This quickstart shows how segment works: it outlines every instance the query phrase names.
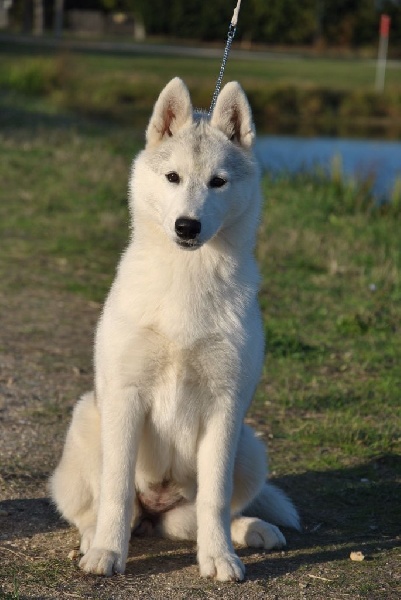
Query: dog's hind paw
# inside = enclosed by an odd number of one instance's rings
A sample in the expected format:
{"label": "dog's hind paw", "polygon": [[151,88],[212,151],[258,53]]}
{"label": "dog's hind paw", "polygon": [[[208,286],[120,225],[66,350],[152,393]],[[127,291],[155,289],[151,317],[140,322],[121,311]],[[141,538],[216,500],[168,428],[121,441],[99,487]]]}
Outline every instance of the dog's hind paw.
{"label": "dog's hind paw", "polygon": [[245,567],[239,558],[234,554],[228,553],[218,556],[212,556],[208,555],[198,556],[200,572],[201,576],[204,577],[214,578],[219,581],[240,581],[244,579],[245,573]]}
{"label": "dog's hind paw", "polygon": [[236,544],[257,548],[261,548],[268,550],[275,548],[281,548],[286,545],[286,540],[279,528],[258,518],[248,517],[240,517],[232,521],[231,528],[232,541]]}
{"label": "dog's hind paw", "polygon": [[80,568],[86,572],[99,575],[110,576],[116,573],[123,573],[126,565],[122,564],[121,556],[115,552],[109,550],[96,548],[90,548],[87,552],[81,559],[79,564]]}

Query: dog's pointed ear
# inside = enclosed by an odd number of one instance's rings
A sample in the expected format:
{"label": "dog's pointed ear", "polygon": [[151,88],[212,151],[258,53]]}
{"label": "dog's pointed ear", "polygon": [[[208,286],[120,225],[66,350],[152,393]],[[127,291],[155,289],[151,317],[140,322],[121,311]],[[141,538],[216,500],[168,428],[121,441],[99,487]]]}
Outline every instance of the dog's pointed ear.
{"label": "dog's pointed ear", "polygon": [[153,147],[159,144],[163,139],[174,136],[182,127],[192,124],[192,116],[193,110],[188,89],[180,78],[176,77],[170,81],[162,91],[154,107],[153,113],[146,132],[147,147]]}
{"label": "dog's pointed ear", "polygon": [[252,114],[250,106],[246,96],[242,88],[238,82],[230,82],[225,85],[218,96],[212,115],[210,122],[212,126],[217,128],[223,132],[229,139],[245,148],[249,148],[252,144],[255,137],[255,130],[252,118]]}

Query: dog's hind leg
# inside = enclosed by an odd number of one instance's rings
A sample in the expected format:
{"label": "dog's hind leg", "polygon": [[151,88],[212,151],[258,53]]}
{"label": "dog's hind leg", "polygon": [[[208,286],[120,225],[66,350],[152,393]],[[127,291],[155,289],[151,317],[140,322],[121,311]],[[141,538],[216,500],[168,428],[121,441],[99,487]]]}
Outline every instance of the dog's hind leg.
{"label": "dog's hind leg", "polygon": [[231,511],[234,515],[239,513],[259,494],[262,489],[266,479],[267,469],[267,462],[265,446],[255,435],[254,431],[248,425],[243,424],[237,450],[234,469],[234,480],[233,493],[231,505]]}
{"label": "dog's hind leg", "polygon": [[[274,486],[265,483],[267,469],[266,452],[263,443],[257,439],[252,429],[244,424],[239,442],[234,471],[234,487],[231,508],[232,517],[231,526],[231,536],[234,544],[267,549],[284,546],[286,542],[283,535],[276,525],[269,523],[270,520],[279,525],[283,525],[299,528],[299,519],[296,511],[291,502],[283,492]],[[197,536],[196,504],[188,502],[173,509],[163,514],[157,527],[157,532],[165,537],[173,539],[196,540]],[[253,516],[242,516],[242,512]]]}
{"label": "dog's hind leg", "polygon": [[273,548],[280,548],[286,545],[286,541],[284,536],[281,532],[279,528],[272,524],[258,518],[242,516],[233,519],[231,523],[231,534],[233,543],[238,545],[269,550]]}
{"label": "dog's hind leg", "polygon": [[[263,488],[265,480],[267,467],[264,446],[255,436],[250,426],[244,425],[241,434],[234,469],[234,488],[231,506],[231,514],[234,519],[257,495]],[[165,537],[173,539],[197,540],[197,525],[196,502],[186,502],[160,515],[160,520],[155,531]],[[236,523],[234,529],[236,538],[238,536],[238,523]]]}
{"label": "dog's hind leg", "polygon": [[[279,548],[285,545],[285,538],[277,527],[260,519],[256,518],[239,516],[232,519],[231,526],[231,535],[233,543],[242,546],[246,546],[266,549]],[[156,528],[156,533],[170,539],[196,541],[197,535],[196,508],[194,503],[188,503],[167,512],[162,516],[159,523]]]}
{"label": "dog's hind leg", "polygon": [[[231,535],[233,543],[243,546],[268,549],[285,545],[285,539],[278,528],[257,518],[239,516],[232,519],[231,526]],[[162,515],[158,524],[154,532],[169,539],[180,540],[196,541],[197,535],[196,508],[195,503],[189,503],[170,510]]]}
{"label": "dog's hind leg", "polygon": [[[232,503],[232,511],[235,515],[231,524],[232,541],[236,544],[267,549],[275,547],[280,548],[286,544],[285,538],[276,525],[290,526],[299,529],[299,518],[295,508],[285,494],[274,486],[265,482],[267,471],[266,451],[262,442],[257,439],[252,429],[244,424],[239,443],[234,472],[234,487]],[[242,513],[248,515],[243,517]]]}
{"label": "dog's hind leg", "polygon": [[101,459],[100,448],[100,420],[93,393],[88,393],[83,396],[74,409],[72,420],[68,431],[61,460],[50,480],[49,484],[51,496],[64,518],[79,529],[81,536],[81,552],[85,553],[90,547],[95,531],[100,480]]}
{"label": "dog's hind leg", "polygon": [[171,509],[162,515],[156,528],[156,532],[166,538],[173,539],[196,541],[197,535],[197,527],[196,506],[194,502],[189,502]]}

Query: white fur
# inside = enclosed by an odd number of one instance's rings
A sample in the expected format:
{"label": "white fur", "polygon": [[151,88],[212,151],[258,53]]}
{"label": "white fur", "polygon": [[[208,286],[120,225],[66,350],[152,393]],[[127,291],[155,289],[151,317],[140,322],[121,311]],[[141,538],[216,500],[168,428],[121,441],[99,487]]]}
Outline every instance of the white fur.
{"label": "white fur", "polygon": [[[286,544],[278,528],[254,516],[244,517],[240,514],[253,501],[261,518],[273,518],[277,524],[299,527],[298,513],[285,495],[265,481],[267,471],[264,447],[243,420],[260,376],[264,347],[263,330],[257,298],[259,276],[253,253],[260,208],[259,174],[251,151],[254,129],[248,101],[238,83],[229,83],[222,89],[210,120],[205,115],[193,114],[188,91],[180,79],[173,79],[159,96],[147,132],[147,145],[134,162],[130,184],[130,206],[133,222],[133,235],[122,258],[97,328],[95,348],[95,392],[85,395],[76,406],[60,464],[51,479],[51,494],[63,516],[80,529],[82,558],[80,565],[85,572],[107,575],[124,571],[132,526],[145,529],[144,507],[169,507],[159,515],[156,530],[167,537],[197,540],[200,574],[226,581],[244,579],[244,567],[234,551],[233,542],[268,549]],[[200,220],[201,230],[191,246],[180,248],[174,222],[182,217]],[[179,175],[179,182],[170,182],[165,175],[174,171]],[[227,181],[220,187],[211,186],[213,176]]]}

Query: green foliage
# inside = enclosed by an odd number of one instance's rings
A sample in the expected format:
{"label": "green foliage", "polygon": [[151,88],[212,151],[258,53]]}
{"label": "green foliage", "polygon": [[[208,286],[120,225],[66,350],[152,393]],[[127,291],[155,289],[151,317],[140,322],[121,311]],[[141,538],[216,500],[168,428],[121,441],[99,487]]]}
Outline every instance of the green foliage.
{"label": "green foliage", "polygon": [[[138,4],[137,0],[102,0],[98,3],[107,11],[120,11],[135,12]],[[80,5],[82,8],[82,1]]]}
{"label": "green foliage", "polygon": [[397,44],[401,27],[401,13],[399,4],[390,0],[382,0],[379,11],[377,2],[368,2],[361,0],[324,0],[324,9],[322,15],[322,19],[323,33],[326,40],[330,43],[345,45],[358,45],[377,42],[379,29],[380,13],[388,14],[391,18],[391,24],[390,35],[392,44]]}
{"label": "green foliage", "polygon": [[[242,5],[237,35],[239,39],[270,44],[309,44],[317,40],[325,40],[330,43],[347,46],[376,43],[378,35],[379,14],[374,3],[358,0],[343,0],[339,3],[335,0],[306,0],[301,3],[294,0],[249,0]],[[136,3],[144,20],[148,33],[203,40],[221,39],[225,34],[235,3],[222,0],[200,3],[195,0],[173,0],[167,3],[160,0],[147,1],[141,0]],[[401,26],[400,9],[389,0],[383,3],[382,10],[392,17],[392,40],[395,45],[400,36]]]}
{"label": "green foliage", "polygon": [[[65,52],[61,54],[43,51],[28,57],[19,48],[13,51],[4,47],[0,60],[0,87],[29,95],[47,97],[55,107],[62,107],[82,114],[112,119],[124,123],[132,123],[144,114],[148,115],[160,90],[169,79],[177,75],[183,77],[189,86],[195,107],[209,107],[220,61],[213,60],[147,56],[101,56],[87,53],[79,55]],[[401,83],[396,69],[388,72],[386,90],[382,95],[371,91],[375,73],[375,65],[367,61],[349,60],[290,59],[285,61],[267,61],[236,60],[228,63],[227,78],[240,80],[250,99],[257,125],[270,128],[274,125],[312,123],[332,127],[344,123],[366,122],[370,119],[387,120],[394,132],[394,123],[401,123]]]}
{"label": "green foliage", "polygon": [[[377,44],[380,12],[388,13],[392,19],[390,48],[400,47],[401,31],[401,16],[400,3],[393,0],[383,0],[379,3],[372,0],[305,0],[301,2],[294,0],[246,0],[242,4],[236,39],[248,42],[256,42],[264,44],[311,44],[315,42],[332,44],[346,47]],[[195,0],[95,0],[77,0],[66,3],[67,12],[70,8],[109,11],[125,11],[134,14],[142,19],[149,35],[168,36],[193,40],[221,40],[226,34],[236,0],[215,0],[211,2],[201,2]],[[23,0],[14,0],[11,11],[12,19],[22,28],[26,28],[28,22],[31,18],[28,3]],[[51,28],[53,20],[53,3],[49,0],[44,0],[46,26]]]}
{"label": "green foliage", "polygon": [[238,28],[239,37],[247,40],[267,43],[309,43],[313,40],[316,30],[316,24],[314,8],[315,4],[314,0],[307,0],[301,3],[290,0],[273,0],[269,3],[262,0],[250,0],[243,7]]}

